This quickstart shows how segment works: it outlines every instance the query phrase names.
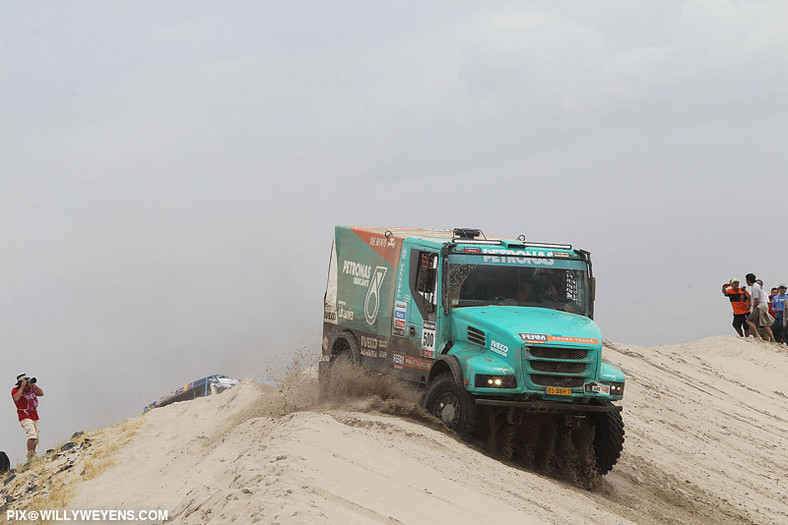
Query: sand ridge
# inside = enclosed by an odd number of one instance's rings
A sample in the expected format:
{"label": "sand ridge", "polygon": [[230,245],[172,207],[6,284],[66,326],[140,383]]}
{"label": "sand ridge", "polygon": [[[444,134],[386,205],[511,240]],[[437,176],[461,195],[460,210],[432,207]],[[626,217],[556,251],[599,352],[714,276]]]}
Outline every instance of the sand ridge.
{"label": "sand ridge", "polygon": [[605,356],[625,370],[628,380],[623,404],[627,438],[620,462],[596,489],[590,491],[498,461],[441,430],[418,420],[390,415],[391,400],[366,398],[319,406],[311,405],[316,389],[314,378],[301,373],[296,387],[292,381],[277,389],[246,382],[223,394],[154,410],[147,414],[131,442],[116,453],[111,466],[99,476],[78,485],[68,508],[169,509],[171,523],[468,523],[503,520],[531,523],[788,523],[788,504],[785,475],[788,470],[788,404],[785,391],[788,374],[788,350],[774,345],[726,336],[683,344],[649,348],[606,342]]}

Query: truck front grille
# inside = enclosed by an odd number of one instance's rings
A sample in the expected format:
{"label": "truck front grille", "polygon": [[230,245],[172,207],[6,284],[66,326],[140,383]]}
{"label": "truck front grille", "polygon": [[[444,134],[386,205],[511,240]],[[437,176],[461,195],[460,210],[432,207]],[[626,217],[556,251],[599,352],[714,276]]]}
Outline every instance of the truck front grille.
{"label": "truck front grille", "polygon": [[593,376],[593,363],[588,362],[588,350],[580,348],[569,348],[537,345],[527,346],[523,357],[525,366],[529,369],[530,378],[535,385],[571,388],[580,387]]}
{"label": "truck front grille", "polygon": [[571,388],[583,386],[585,378],[581,377],[563,376],[542,375],[532,374],[531,378],[534,383],[541,386],[550,386]]}
{"label": "truck front grille", "polygon": [[583,362],[560,362],[538,361],[531,361],[530,364],[533,369],[540,372],[575,374],[585,372],[587,365]]}
{"label": "truck front grille", "polygon": [[554,347],[544,346],[528,346],[528,352],[534,357],[548,359],[582,360],[586,358],[587,354],[587,350],[581,349]]}

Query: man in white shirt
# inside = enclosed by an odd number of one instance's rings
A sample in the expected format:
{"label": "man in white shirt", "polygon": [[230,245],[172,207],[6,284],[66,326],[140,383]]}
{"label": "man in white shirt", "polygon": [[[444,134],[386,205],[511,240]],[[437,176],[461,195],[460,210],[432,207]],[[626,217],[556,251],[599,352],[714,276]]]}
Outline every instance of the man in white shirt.
{"label": "man in white shirt", "polygon": [[768,295],[762,290],[761,285],[756,282],[756,277],[753,273],[749,273],[745,276],[747,284],[751,287],[752,311],[747,319],[747,323],[750,327],[751,331],[755,338],[761,339],[759,331],[759,327],[763,329],[767,335],[766,341],[775,341],[772,331],[771,326],[775,319],[768,313]]}

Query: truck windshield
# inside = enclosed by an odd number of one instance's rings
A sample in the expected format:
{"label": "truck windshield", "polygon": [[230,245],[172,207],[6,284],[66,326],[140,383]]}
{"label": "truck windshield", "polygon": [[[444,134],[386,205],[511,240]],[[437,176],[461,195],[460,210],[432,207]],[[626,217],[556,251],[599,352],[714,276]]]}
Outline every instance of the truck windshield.
{"label": "truck windshield", "polygon": [[[448,297],[450,306],[454,308],[460,307],[493,305],[542,307],[590,316],[591,312],[588,274],[582,261],[551,261],[551,265],[535,266],[504,264],[472,264],[482,261],[482,257],[461,256],[449,257]],[[545,258],[534,262],[544,263]]]}

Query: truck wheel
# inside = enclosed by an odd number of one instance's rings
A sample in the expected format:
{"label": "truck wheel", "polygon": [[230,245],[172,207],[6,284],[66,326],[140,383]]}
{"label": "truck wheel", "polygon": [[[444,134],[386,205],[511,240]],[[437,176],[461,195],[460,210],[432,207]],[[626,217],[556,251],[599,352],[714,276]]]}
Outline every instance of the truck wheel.
{"label": "truck wheel", "polygon": [[[608,473],[617,462],[620,456],[625,438],[624,426],[621,412],[606,412],[599,415],[595,420],[595,427],[594,448],[596,467],[597,472],[601,475]],[[607,401],[603,403],[608,406],[612,406],[611,402]]]}
{"label": "truck wheel", "polygon": [[[329,346],[330,350],[329,360],[318,363],[318,401],[328,401],[342,388],[337,386],[338,382],[342,383],[342,376],[348,374],[341,369],[347,369],[358,363],[359,350],[356,340],[352,333],[348,331],[343,331],[333,338]],[[332,378],[332,369],[339,369],[338,377]]]}
{"label": "truck wheel", "polygon": [[345,331],[338,334],[331,343],[330,347],[331,351],[329,363],[332,365],[336,362],[340,362],[354,364],[358,364],[359,360],[359,348],[354,335],[350,331]]}
{"label": "truck wheel", "polygon": [[441,374],[435,378],[428,387],[425,397],[425,407],[429,413],[441,420],[447,428],[457,433],[462,439],[467,440],[471,438],[475,417],[475,405],[471,396],[465,389],[456,383],[452,375],[448,374]]}

